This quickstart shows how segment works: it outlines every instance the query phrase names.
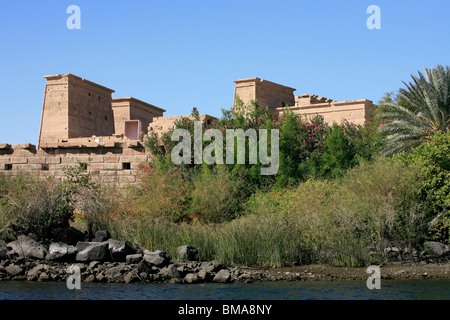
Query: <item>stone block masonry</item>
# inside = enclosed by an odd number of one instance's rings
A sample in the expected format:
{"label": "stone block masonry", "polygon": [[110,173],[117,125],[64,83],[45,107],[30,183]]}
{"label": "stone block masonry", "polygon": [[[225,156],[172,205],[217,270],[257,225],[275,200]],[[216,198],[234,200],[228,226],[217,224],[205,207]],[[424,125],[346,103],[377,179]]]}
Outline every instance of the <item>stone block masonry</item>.
{"label": "stone block masonry", "polygon": [[[162,133],[174,129],[176,121],[188,116],[163,116],[165,110],[132,97],[112,98],[113,90],[72,74],[57,74],[44,76],[47,81],[45,87],[38,147],[28,143],[17,145],[0,143],[0,174],[13,176],[21,173],[41,177],[53,177],[60,180],[64,177],[66,168],[81,162],[86,164],[86,171],[90,173],[94,181],[110,186],[119,190],[125,190],[127,186],[139,183],[136,179],[139,164],[147,162],[150,155],[145,152],[142,142],[146,134],[157,134],[160,138]],[[336,101],[315,95],[305,94],[294,96],[296,89],[255,77],[245,79],[235,80],[236,85],[234,102],[239,98],[244,104],[244,108],[248,108],[256,100],[261,108],[268,107],[273,114],[280,115],[286,108],[290,108],[294,113],[307,117],[317,114],[322,115],[329,124],[346,120],[359,124],[365,124],[370,121],[370,109],[373,103],[367,99],[344,101]],[[198,118],[208,124],[213,123],[217,118],[202,113]]]}
{"label": "stone block masonry", "polygon": [[30,175],[44,178],[50,176],[61,182],[65,174],[64,171],[67,167],[77,165],[79,162],[86,163],[86,170],[91,176],[94,181],[102,184],[107,185],[119,190],[125,190],[127,186],[138,183],[137,177],[139,164],[147,162],[149,156],[145,153],[143,145],[139,142],[131,144],[127,142],[117,142],[106,144],[100,144],[96,146],[84,146],[79,143],[75,142],[65,144],[64,148],[57,145],[52,148],[38,149],[33,145],[29,144],[13,145],[4,144],[0,145],[0,173],[9,176],[16,176],[20,174]]}

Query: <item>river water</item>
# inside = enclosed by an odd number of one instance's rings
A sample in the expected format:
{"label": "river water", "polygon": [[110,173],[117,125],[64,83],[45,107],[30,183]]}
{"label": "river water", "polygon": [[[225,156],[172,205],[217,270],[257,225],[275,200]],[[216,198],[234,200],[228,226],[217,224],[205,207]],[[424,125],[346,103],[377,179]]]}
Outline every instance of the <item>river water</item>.
{"label": "river water", "polygon": [[37,282],[15,281],[0,281],[0,300],[49,300],[53,299],[64,300],[198,300],[382,300],[450,300],[450,280],[410,280],[406,281],[386,280],[381,282],[381,289],[368,290],[365,281],[315,282],[263,282],[248,284],[241,283],[229,284],[193,284],[189,285],[177,284],[149,284],[81,283],[81,289],[68,289],[65,282]]}

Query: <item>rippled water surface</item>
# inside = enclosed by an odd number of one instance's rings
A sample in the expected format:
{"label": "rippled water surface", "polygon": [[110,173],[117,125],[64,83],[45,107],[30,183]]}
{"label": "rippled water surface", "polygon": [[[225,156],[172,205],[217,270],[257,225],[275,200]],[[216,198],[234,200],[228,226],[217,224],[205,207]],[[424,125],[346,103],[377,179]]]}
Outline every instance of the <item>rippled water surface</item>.
{"label": "rippled water surface", "polygon": [[77,300],[81,299],[96,300],[100,299],[105,300],[117,299],[124,300],[142,300],[146,299],[153,300],[220,300],[224,299],[231,300],[309,300],[344,299],[348,300],[389,299],[394,300],[405,299],[450,300],[450,281],[446,280],[394,281],[390,280],[382,282],[381,289],[368,290],[365,281],[319,282],[278,282],[243,284],[196,284],[192,285],[172,284],[115,284],[81,283],[81,290],[69,290],[64,282],[50,282],[42,283],[38,282],[0,281],[0,300],[31,300],[36,299],[47,300],[51,299],[70,300]]}

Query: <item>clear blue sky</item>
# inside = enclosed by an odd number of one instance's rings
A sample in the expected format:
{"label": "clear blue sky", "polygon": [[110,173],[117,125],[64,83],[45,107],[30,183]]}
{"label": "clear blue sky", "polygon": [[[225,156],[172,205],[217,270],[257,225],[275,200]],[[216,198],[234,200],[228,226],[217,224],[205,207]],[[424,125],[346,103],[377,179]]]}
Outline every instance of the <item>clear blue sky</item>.
{"label": "clear blue sky", "polygon": [[[385,93],[403,87],[402,81],[410,81],[410,75],[439,64],[448,65],[450,56],[450,0],[407,1],[403,0],[319,0],[315,1],[285,0],[270,1],[266,0],[162,0],[158,1],[48,0],[23,1],[19,0],[1,0],[0,5],[0,68],[2,75],[0,82],[1,94],[0,142],[15,144],[29,142],[37,144],[45,83],[44,74],[71,73],[115,90],[113,97],[132,96],[166,109],[165,115],[187,115],[195,105],[203,113],[220,116],[222,107],[231,108],[235,79],[258,77],[296,88],[296,95],[307,93],[317,94],[336,100],[368,99],[377,102]],[[381,10],[381,30],[369,30],[365,24],[370,15],[366,13],[368,5],[378,5]],[[66,22],[70,15],[66,11],[70,5],[78,5],[81,10],[81,30],[68,30]]]}

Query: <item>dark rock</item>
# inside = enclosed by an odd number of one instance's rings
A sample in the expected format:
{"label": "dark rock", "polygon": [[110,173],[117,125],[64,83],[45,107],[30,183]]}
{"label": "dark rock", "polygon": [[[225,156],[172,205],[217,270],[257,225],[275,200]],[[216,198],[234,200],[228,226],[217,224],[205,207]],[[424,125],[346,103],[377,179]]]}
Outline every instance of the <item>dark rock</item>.
{"label": "dark rock", "polygon": [[149,274],[153,273],[152,266],[144,260],[143,260],[139,262],[135,268],[139,274],[140,273],[144,272],[148,274]]}
{"label": "dark rock", "polygon": [[95,276],[96,280],[96,281],[101,282],[105,282],[107,279],[104,274],[105,273],[101,272]]}
{"label": "dark rock", "polygon": [[231,278],[231,274],[230,274],[229,270],[225,269],[223,269],[219,271],[213,279],[213,282],[220,283],[227,283],[229,282]]}
{"label": "dark rock", "polygon": [[149,275],[145,272],[141,272],[140,274],[139,272],[139,276],[141,280],[142,281],[143,281],[147,280],[148,276]]}
{"label": "dark rock", "polygon": [[[83,272],[87,271],[88,266],[86,264],[82,263],[78,263],[74,265],[77,266],[80,270],[81,273],[85,273]],[[68,269],[66,269],[65,272],[67,272],[66,270]]]}
{"label": "dark rock", "polygon": [[401,251],[399,248],[395,247],[388,247],[384,249],[384,253],[387,254],[389,260],[396,260],[399,258],[401,258]]}
{"label": "dark rock", "polygon": [[205,270],[207,269],[201,269],[198,273],[198,277],[203,281],[209,281],[212,277],[212,275]]}
{"label": "dark rock", "polygon": [[178,278],[171,278],[169,281],[170,284],[177,284],[182,283],[182,279]]}
{"label": "dark rock", "polygon": [[47,259],[53,261],[74,261],[77,253],[78,252],[76,247],[63,243],[51,243],[49,247],[49,253]]}
{"label": "dark rock", "polygon": [[68,226],[70,227],[60,228],[54,230],[53,235],[53,242],[60,242],[65,243],[69,245],[75,245],[80,241],[84,241],[85,235],[84,233],[80,231],[75,228]]}
{"label": "dark rock", "polygon": [[246,272],[244,273],[239,276],[239,280],[247,283],[251,283],[255,280],[254,279],[251,273],[248,273]]}
{"label": "dark rock", "polygon": [[135,264],[139,263],[142,259],[143,255],[141,254],[131,254],[127,255],[125,260],[126,262],[131,264]]}
{"label": "dark rock", "polygon": [[41,259],[41,260],[45,258],[47,254],[47,249],[37,241],[27,236],[21,235],[18,239],[8,244],[20,258],[26,258]]}
{"label": "dark rock", "polygon": [[95,232],[95,236],[92,240],[92,242],[101,242],[108,241],[110,238],[110,233],[106,230],[101,230],[103,231],[99,231]]}
{"label": "dark rock", "polygon": [[198,275],[194,273],[189,273],[185,276],[184,280],[185,282],[190,284],[192,283],[196,283],[200,281],[200,279]]}
{"label": "dark rock", "polygon": [[84,280],[84,282],[94,282],[96,279],[96,277],[92,274],[88,275]]}
{"label": "dark rock", "polygon": [[177,270],[177,267],[173,264],[170,265],[165,267],[160,270],[159,275],[163,276],[163,277],[171,279],[174,278],[182,278],[182,277],[181,273]]}
{"label": "dark rock", "polygon": [[197,249],[194,247],[189,245],[186,245],[178,247],[176,252],[177,254],[177,260],[182,261],[198,261],[198,249]]}
{"label": "dark rock", "polygon": [[100,261],[92,261],[89,265],[88,269],[92,269],[91,270],[96,268],[100,265]]}
{"label": "dark rock", "polygon": [[80,252],[84,250],[88,247],[93,244],[92,242],[80,241],[76,243],[76,248],[78,252]]}
{"label": "dark rock", "polygon": [[46,272],[42,272],[39,277],[38,280],[39,281],[47,281],[51,278],[49,276]]}
{"label": "dark rock", "polygon": [[143,259],[149,263],[159,268],[160,268],[164,267],[168,265],[171,259],[171,257],[168,253],[158,250],[154,252],[151,252],[145,249]]}
{"label": "dark rock", "polygon": [[77,243],[77,248],[78,252],[76,256],[76,261],[88,262],[93,261],[104,261],[108,259],[109,254],[108,247],[108,243],[106,242],[98,243],[100,242],[91,242],[86,246],[86,242]]}
{"label": "dark rock", "polygon": [[122,282],[124,278],[123,279],[123,274],[125,271],[125,269],[123,265],[121,265],[114,267],[110,268],[105,271],[105,275],[108,279],[109,281],[114,282]]}
{"label": "dark rock", "polygon": [[121,241],[113,239],[109,239],[108,242],[109,249],[112,261],[126,262],[126,256],[129,255],[142,253],[142,251],[139,247],[138,245],[128,241]]}
{"label": "dark rock", "polygon": [[201,269],[205,269],[207,272],[208,273],[214,273],[220,271],[223,267],[223,266],[220,262],[216,261],[211,261],[209,262],[203,262],[201,265]]}
{"label": "dark rock", "polygon": [[430,255],[437,257],[441,257],[445,255],[449,252],[449,249],[447,245],[438,242],[434,242],[430,241],[429,242],[425,242],[424,246],[425,248],[425,252],[429,254]]}
{"label": "dark rock", "polygon": [[14,264],[9,264],[5,269],[5,270],[9,275],[14,276],[22,275],[24,271],[24,269],[23,268],[19,266]]}
{"label": "dark rock", "polygon": [[3,260],[7,259],[8,257],[7,253],[8,251],[6,247],[0,247],[0,261]]}
{"label": "dark rock", "polygon": [[124,277],[125,284],[126,283],[132,283],[137,282],[141,280],[139,276],[133,271],[129,271]]}

